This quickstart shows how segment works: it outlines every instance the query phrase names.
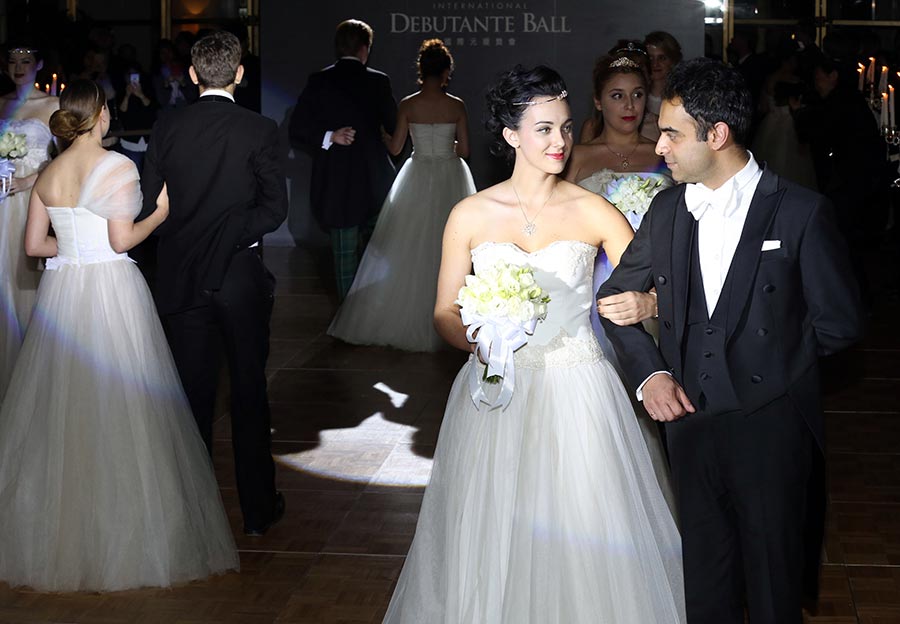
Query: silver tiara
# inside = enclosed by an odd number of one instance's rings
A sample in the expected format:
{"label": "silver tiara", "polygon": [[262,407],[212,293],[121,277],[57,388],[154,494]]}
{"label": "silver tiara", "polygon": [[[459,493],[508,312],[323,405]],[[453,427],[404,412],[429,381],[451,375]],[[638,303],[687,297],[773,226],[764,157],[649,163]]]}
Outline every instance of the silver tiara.
{"label": "silver tiara", "polygon": [[9,53],[32,54],[36,54],[39,50],[35,48],[17,47],[18,48],[9,49],[8,51]]}
{"label": "silver tiara", "polygon": [[639,64],[632,60],[626,57],[620,57],[611,62],[609,66],[611,68],[627,68],[640,69]]}
{"label": "silver tiara", "polygon": [[562,90],[558,95],[549,97],[549,99],[542,100],[538,101],[531,101],[513,102],[512,105],[515,106],[528,106],[542,104],[547,103],[558,100],[562,100],[566,98],[568,94],[567,90]]}
{"label": "silver tiara", "polygon": [[633,42],[628,42],[626,47],[620,48],[615,50],[612,54],[627,53],[638,53],[643,54],[647,57],[647,52],[643,48],[639,47]]}

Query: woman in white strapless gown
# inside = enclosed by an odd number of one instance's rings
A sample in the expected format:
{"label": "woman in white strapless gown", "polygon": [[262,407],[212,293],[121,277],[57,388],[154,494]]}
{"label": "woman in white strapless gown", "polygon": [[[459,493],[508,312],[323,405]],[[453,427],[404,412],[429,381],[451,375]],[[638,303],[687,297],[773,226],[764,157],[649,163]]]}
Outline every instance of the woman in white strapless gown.
{"label": "woman in white strapless gown", "polygon": [[572,122],[563,81],[556,72],[542,66],[529,71],[520,67],[507,74],[488,92],[489,128],[498,140],[498,150],[515,155],[513,177],[456,205],[446,226],[435,319],[439,332],[455,347],[471,351],[455,300],[473,266],[476,275],[499,262],[532,267],[535,280],[551,298],[546,317],[515,356],[515,389],[508,407],[490,411],[475,406],[468,385],[473,366],[479,376],[483,366],[471,355],[451,388],[415,536],[384,621],[391,624],[635,624],[684,623],[680,538],[657,481],[628,395],[591,331],[588,312],[594,304],[591,278],[597,247],[602,244],[616,263],[633,234],[620,212],[601,198],[559,178],[572,144]]}
{"label": "woman in white strapless gown", "polygon": [[349,343],[388,346],[411,351],[435,351],[444,344],[433,328],[432,320],[441,250],[440,240],[448,214],[457,202],[475,192],[472,176],[463,158],[468,155],[468,133],[465,107],[461,100],[444,92],[452,67],[452,58],[441,40],[424,41],[419,52],[418,66],[422,87],[420,91],[402,100],[399,106],[397,131],[387,144],[394,156],[402,151],[408,131],[412,138],[414,152],[401,169],[386,199],[350,290],[328,330],[328,334]]}
{"label": "woman in white strapless gown", "polygon": [[[93,82],[79,81],[71,85],[62,96],[64,109],[70,100],[74,111],[97,110],[99,117],[59,111],[50,121],[55,133],[74,142],[38,179],[32,197],[25,245],[31,255],[49,256],[33,314],[0,416],[0,580],[14,586],[25,585],[41,591],[109,591],[146,586],[166,586],[238,568],[238,557],[208,455],[194,421],[146,283],[124,251],[141,240],[166,217],[166,197],[161,195],[162,207],[138,225],[131,224],[142,204],[137,171],[130,159],[99,147],[109,119],[100,91]],[[75,138],[79,123],[88,131]],[[47,234],[51,222],[55,236]]]}
{"label": "woman in white strapless gown", "polygon": [[47,125],[51,114],[58,108],[58,98],[47,95],[34,87],[36,74],[42,67],[40,51],[26,43],[13,43],[8,52],[8,73],[16,85],[16,90],[1,99],[0,133],[9,132],[26,135],[27,155],[9,160],[16,168],[9,196],[0,199],[0,406],[3,401],[31,314],[41,274],[38,260],[26,256],[23,245],[30,192],[38,173],[49,160],[53,137]]}

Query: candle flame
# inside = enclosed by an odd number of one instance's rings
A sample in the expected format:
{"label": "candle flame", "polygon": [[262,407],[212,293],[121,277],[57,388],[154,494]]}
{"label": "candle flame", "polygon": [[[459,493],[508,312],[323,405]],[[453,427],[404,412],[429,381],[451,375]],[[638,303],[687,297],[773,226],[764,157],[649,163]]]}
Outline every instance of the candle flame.
{"label": "candle flame", "polygon": [[49,93],[50,87],[49,83],[45,85],[45,89],[47,93]]}
{"label": "candle flame", "polygon": [[52,74],[52,79],[55,80],[57,79],[57,74],[55,73]]}
{"label": "candle flame", "polygon": [[63,82],[60,86],[60,92],[62,92],[66,87],[66,86]]}
{"label": "candle flame", "polygon": [[865,67],[862,63],[858,62],[858,66],[860,70],[864,69]]}

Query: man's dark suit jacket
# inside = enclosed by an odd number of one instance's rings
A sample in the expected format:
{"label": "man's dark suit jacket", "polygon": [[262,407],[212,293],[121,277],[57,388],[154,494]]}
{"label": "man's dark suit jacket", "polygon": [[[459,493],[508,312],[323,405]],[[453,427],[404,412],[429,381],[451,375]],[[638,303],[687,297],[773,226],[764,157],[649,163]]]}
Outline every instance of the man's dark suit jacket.
{"label": "man's dark suit jacket", "polygon": [[[381,137],[381,128],[391,135],[396,128],[396,106],[388,76],[353,59],[342,59],[333,65],[311,75],[306,87],[300,96],[290,122],[289,132],[292,146],[309,149],[313,154],[310,198],[313,212],[321,224],[329,228],[346,228],[363,224],[379,211],[393,181],[394,168]],[[321,148],[325,133],[350,125],[356,130],[355,141],[349,146],[334,144],[327,150]]]}
{"label": "man's dark suit jacket", "polygon": [[[726,279],[731,281],[729,298],[724,298],[729,289],[727,280],[719,305],[727,305],[725,365],[729,374],[715,377],[730,379],[743,412],[751,412],[786,394],[804,416],[820,446],[824,440],[817,357],[843,349],[859,339],[863,324],[856,285],[849,267],[845,245],[836,227],[826,198],[781,178],[767,170],[762,174]],[[640,325],[620,327],[602,318],[605,330],[618,353],[629,380],[635,389],[654,371],[668,370],[682,386],[683,357],[682,344],[686,326],[691,248],[695,220],[684,203],[684,184],[659,193],[617,268],[597,293],[598,298],[631,290],[644,291],[657,287],[660,332],[659,349]],[[781,242],[778,249],[760,251],[765,240]],[[688,396],[696,407],[699,397]]]}
{"label": "man's dark suit jacket", "polygon": [[277,126],[273,121],[239,106],[223,96],[204,96],[192,105],[172,112],[159,120],[153,130],[143,169],[144,214],[151,213],[163,184],[167,183],[171,214],[156,232],[159,236],[156,299],[161,314],[175,313],[200,305],[203,291],[219,289],[233,254],[261,240],[264,234],[274,230],[286,219],[287,207],[285,179],[278,151]]}

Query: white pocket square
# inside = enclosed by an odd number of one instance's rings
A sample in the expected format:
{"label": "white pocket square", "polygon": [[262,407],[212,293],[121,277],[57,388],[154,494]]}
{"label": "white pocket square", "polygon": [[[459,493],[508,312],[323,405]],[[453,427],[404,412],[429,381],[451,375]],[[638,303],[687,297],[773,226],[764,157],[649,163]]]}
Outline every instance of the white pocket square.
{"label": "white pocket square", "polygon": [[765,252],[766,251],[776,250],[781,248],[781,240],[763,240],[761,251]]}

